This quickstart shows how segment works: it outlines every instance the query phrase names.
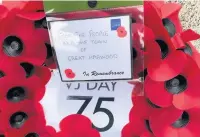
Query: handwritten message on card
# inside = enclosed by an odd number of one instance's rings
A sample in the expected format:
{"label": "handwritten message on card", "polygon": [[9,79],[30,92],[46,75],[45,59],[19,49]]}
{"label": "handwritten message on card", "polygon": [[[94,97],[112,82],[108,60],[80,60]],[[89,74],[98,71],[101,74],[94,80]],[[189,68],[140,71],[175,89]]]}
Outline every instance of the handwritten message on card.
{"label": "handwritten message on card", "polygon": [[50,27],[51,40],[54,47],[55,52],[61,76],[62,81],[66,81],[101,80],[112,80],[117,79],[121,80],[126,79],[132,79],[131,46],[131,40],[130,15],[125,15],[123,16],[119,16],[102,18],[98,18],[79,20],[72,20],[68,21],[64,20],[60,21],[54,21],[49,23]]}

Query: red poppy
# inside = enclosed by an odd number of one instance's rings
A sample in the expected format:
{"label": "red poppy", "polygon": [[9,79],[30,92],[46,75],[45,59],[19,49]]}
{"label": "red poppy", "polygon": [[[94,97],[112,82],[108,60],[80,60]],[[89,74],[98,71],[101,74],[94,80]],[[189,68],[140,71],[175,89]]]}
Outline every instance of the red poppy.
{"label": "red poppy", "polygon": [[[194,40],[200,38],[198,34],[197,34],[191,30],[190,29],[183,32],[182,31],[174,32],[173,31],[173,36],[170,37],[168,33],[169,30],[170,32],[170,27],[172,27],[173,26],[168,26],[166,27],[168,31],[166,31],[165,27],[162,25],[164,24],[162,18],[159,16],[164,15],[169,15],[177,11],[178,10],[180,10],[180,5],[171,3],[162,5],[161,8],[169,7],[175,9],[173,10],[166,10],[162,11],[165,13],[161,13],[161,10],[157,8],[155,2],[145,2],[144,7],[144,8],[146,12],[144,12],[145,20],[144,24],[148,27],[152,29],[155,36],[153,37],[157,38],[161,38],[160,39],[165,41],[169,47],[168,47],[171,52],[175,49],[186,47],[185,46],[184,42],[185,43],[189,41]],[[152,22],[152,18],[154,19]],[[156,21],[156,25],[154,24]],[[148,16],[149,15],[151,16]]]}
{"label": "red poppy", "polygon": [[75,73],[70,69],[66,69],[65,72],[67,78],[73,79],[75,77]]}
{"label": "red poppy", "polygon": [[[175,35],[171,40],[169,36],[163,37],[163,39],[161,40],[156,38],[152,30],[146,27],[145,28],[145,36],[149,36],[148,37],[144,37],[145,43],[145,53],[146,51],[145,59],[145,63],[148,69],[147,69],[149,77],[154,80],[157,81],[163,81],[168,80],[179,74],[182,71],[186,64],[187,60],[187,55],[183,52],[176,49],[184,49],[185,47],[185,43],[186,43],[194,38],[198,38],[197,34],[190,30],[185,31],[180,34]],[[179,47],[175,45],[183,45]],[[181,62],[179,61],[182,60]]]}
{"label": "red poppy", "polygon": [[82,115],[76,114],[68,116],[61,121],[60,126],[61,131],[58,133],[57,137],[64,137],[62,136],[71,137],[100,137],[100,136],[99,132],[92,128],[92,124],[90,120],[86,117]]}
{"label": "red poppy", "polygon": [[[174,26],[169,23],[170,22],[173,24],[171,21],[164,21],[167,19],[162,19],[161,15],[166,16],[172,14],[178,10],[180,10],[181,6],[178,4],[171,3],[167,4],[163,4],[165,5],[161,6],[161,9],[164,8],[164,10],[162,14],[161,11],[163,10],[158,10],[154,3],[155,2],[145,2],[144,4],[144,8],[146,12],[144,12],[145,20],[144,24],[148,27],[152,29],[156,38],[166,39],[165,40],[166,42],[170,40],[170,37],[176,49],[177,48],[180,48],[184,46],[184,43],[182,42],[186,42],[200,38],[200,36],[196,33],[189,29],[190,30],[183,31],[185,32],[179,31],[177,32],[172,30],[173,27]],[[181,22],[177,20],[176,20],[175,21],[179,23]],[[167,10],[172,8],[175,10]],[[154,24],[156,21],[156,25]],[[165,24],[167,25],[169,26],[165,26]],[[152,19],[153,17],[153,21]],[[167,44],[169,44],[168,42]],[[178,17],[178,14],[177,15]]]}
{"label": "red poppy", "polygon": [[174,108],[171,108],[171,110],[167,109],[163,109],[163,111],[151,116],[150,119],[151,123],[150,125],[152,130],[155,135],[155,136],[162,137],[196,137],[200,136],[200,132],[199,128],[200,116],[199,118],[200,112],[199,106],[194,108],[182,111]]}
{"label": "red poppy", "polygon": [[173,78],[169,80],[161,82],[152,80],[148,75],[147,77],[144,84],[145,90],[145,95],[154,103],[162,107],[167,107],[173,104],[176,107],[180,109],[187,109],[195,106],[195,105],[199,100],[200,95],[197,89],[198,89],[199,85],[198,82],[200,79],[200,71],[198,66],[194,60],[190,57],[188,55],[188,59],[187,64],[182,72]]}
{"label": "red poppy", "polygon": [[45,85],[48,83],[51,77],[51,73],[50,69],[47,68],[42,66],[38,66],[25,62],[24,62],[20,64],[25,71],[26,72],[26,76],[27,78],[31,78],[35,77],[40,78],[42,83]]}
{"label": "red poppy", "polygon": [[[160,112],[160,111],[165,108],[162,108],[152,103],[149,99],[144,96],[136,96],[131,99],[133,99],[133,103],[134,105],[130,112],[129,117],[129,124],[127,126],[129,127],[123,127],[125,128],[123,132],[126,132],[123,134],[130,134],[140,136],[154,137],[154,136],[149,125],[149,118],[152,114],[154,112]],[[131,132],[130,132],[128,128],[132,129],[131,130]]]}
{"label": "red poppy", "polygon": [[120,26],[122,27],[118,27],[117,29],[117,33],[118,37],[122,38],[126,36],[127,34],[127,32],[124,27]]}
{"label": "red poppy", "polygon": [[41,124],[38,125],[45,125],[46,123],[42,106],[38,103],[36,103],[30,100],[25,100],[17,103],[13,103],[5,101],[1,101],[1,108],[0,119],[2,124],[1,125],[0,129],[4,129],[2,130],[5,131],[11,129],[18,129],[23,127],[27,127],[26,124],[30,127],[33,122],[34,121]]}
{"label": "red poppy", "polygon": [[[163,40],[156,40],[155,35],[154,35],[152,30],[146,27],[145,26],[144,34],[145,32],[145,36],[149,36],[148,37],[144,37],[145,45],[145,51],[146,53],[144,62],[148,69],[147,70],[149,77],[150,77],[155,80],[160,81],[167,80],[174,77],[175,76],[181,72],[185,66],[187,58],[187,57],[183,52],[175,50],[175,49],[172,44],[168,44]],[[167,42],[170,43],[170,42],[171,41]],[[182,62],[179,61],[182,60]],[[170,50],[171,52],[168,51]]]}
{"label": "red poppy", "polygon": [[[14,9],[13,5],[8,11],[6,18],[4,18],[1,22],[2,29],[4,30],[0,41],[2,41],[4,49],[6,48],[6,50],[2,50],[0,54],[1,56],[5,56],[5,55],[18,58],[19,59],[24,61],[28,61],[32,63],[34,63],[38,65],[42,65],[45,61],[47,54],[47,50],[44,44],[49,41],[48,34],[48,30],[40,27],[38,29],[38,22],[39,20],[39,24],[43,18],[44,22],[45,22],[45,13],[40,11],[39,12],[29,9],[32,6],[27,6],[28,8],[25,8],[27,4],[28,2],[4,2],[6,7],[7,6],[12,3],[17,5]],[[13,24],[13,22],[19,24],[17,25]],[[17,27],[19,26],[25,26],[23,27]],[[23,10],[24,7],[25,9]]]}
{"label": "red poppy", "polygon": [[[40,34],[36,34],[36,33],[31,22],[23,19],[16,19],[15,22],[18,22],[19,26],[26,26],[23,28],[15,26],[10,26],[11,29],[12,27],[12,31],[10,32],[5,33],[2,41],[3,43],[4,51],[2,48],[0,55],[2,59],[5,56],[14,57],[20,60],[30,62],[38,65],[42,65],[46,58],[47,54],[46,48],[43,42],[38,38]],[[28,32],[31,35],[27,35]],[[37,39],[35,39],[35,36],[37,36]]]}
{"label": "red poppy", "polygon": [[4,78],[0,79],[0,99],[2,100],[6,100],[10,102],[16,103],[21,101],[24,100],[31,99],[29,100],[39,101],[44,95],[45,89],[45,85],[43,85],[40,79],[36,77],[30,79],[20,78],[22,77],[16,78],[11,78],[7,76]]}
{"label": "red poppy", "polygon": [[[148,27],[153,29],[156,36],[163,36],[163,30],[166,30],[172,38],[175,34],[183,31],[182,26],[179,19],[178,14],[181,8],[181,5],[177,3],[167,3],[163,4],[163,2],[151,1],[145,1],[144,4],[144,14],[145,20],[144,24]],[[156,26],[155,24],[156,21]]]}

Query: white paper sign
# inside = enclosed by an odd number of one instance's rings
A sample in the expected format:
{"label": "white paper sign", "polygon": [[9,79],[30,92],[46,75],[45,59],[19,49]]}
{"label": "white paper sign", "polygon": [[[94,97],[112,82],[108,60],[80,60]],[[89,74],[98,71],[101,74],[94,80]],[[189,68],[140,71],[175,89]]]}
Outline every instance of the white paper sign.
{"label": "white paper sign", "polygon": [[52,44],[54,47],[55,52],[60,72],[62,81],[66,81],[103,80],[125,80],[132,79],[132,59],[131,55],[132,51],[131,36],[131,21],[129,15],[125,15],[123,16],[119,16],[102,18],[98,18],[79,20],[72,20],[68,21],[64,20],[56,21],[49,21],[51,40]]}
{"label": "white paper sign", "polygon": [[118,82],[114,81],[106,82],[80,82],[64,83],[59,80],[59,73],[57,72],[51,79],[46,88],[45,96],[42,100],[41,103],[43,106],[45,112],[45,116],[47,121],[47,125],[53,126],[59,132],[59,124],[62,119],[69,115],[78,113],[87,116],[92,122],[95,127],[99,130],[102,137],[121,137],[121,131],[126,124],[128,123],[129,119],[129,112],[133,105],[131,100],[132,90],[134,86],[125,82]]}

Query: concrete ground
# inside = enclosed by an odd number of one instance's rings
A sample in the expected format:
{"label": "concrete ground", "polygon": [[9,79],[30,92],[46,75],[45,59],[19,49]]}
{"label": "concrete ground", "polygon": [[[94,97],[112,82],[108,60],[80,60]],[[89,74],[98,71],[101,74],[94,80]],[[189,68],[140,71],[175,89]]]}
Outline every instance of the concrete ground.
{"label": "concrete ground", "polygon": [[[185,30],[186,29],[191,29],[195,31],[200,34],[200,9],[199,4],[200,6],[200,1],[198,0],[169,0],[175,2],[182,4],[182,8],[179,15],[180,17],[180,19]],[[192,42],[198,50],[200,53],[200,40],[197,40]]]}

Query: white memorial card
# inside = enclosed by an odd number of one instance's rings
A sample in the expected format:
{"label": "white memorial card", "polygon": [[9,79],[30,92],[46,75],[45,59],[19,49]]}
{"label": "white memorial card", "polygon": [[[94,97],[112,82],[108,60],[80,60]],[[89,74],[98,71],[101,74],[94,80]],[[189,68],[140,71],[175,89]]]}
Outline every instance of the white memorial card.
{"label": "white memorial card", "polygon": [[49,24],[50,29],[51,41],[52,45],[53,45],[56,58],[62,81],[85,81],[108,80],[128,80],[132,79],[132,47],[131,24],[131,20],[129,15],[125,15],[121,16],[116,16],[101,18],[97,18],[77,20],[70,20],[50,21]]}

